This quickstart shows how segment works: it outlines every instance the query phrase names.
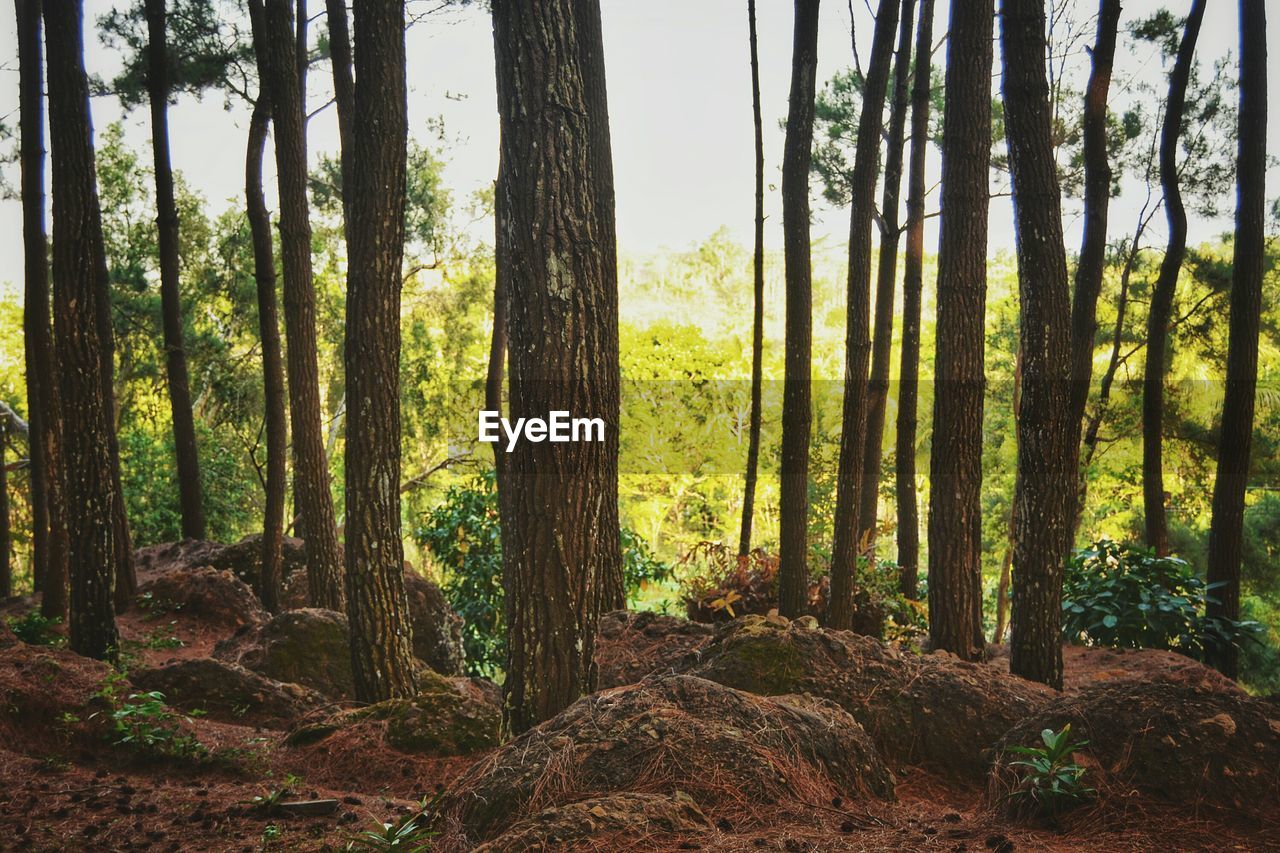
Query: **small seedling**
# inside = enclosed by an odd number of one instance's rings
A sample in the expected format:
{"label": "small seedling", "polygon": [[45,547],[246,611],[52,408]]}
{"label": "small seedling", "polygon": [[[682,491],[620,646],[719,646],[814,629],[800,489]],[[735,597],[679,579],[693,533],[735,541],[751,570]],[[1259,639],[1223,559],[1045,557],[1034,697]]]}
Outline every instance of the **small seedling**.
{"label": "small seedling", "polygon": [[437,806],[443,795],[439,793],[433,797],[425,797],[420,801],[418,811],[408,815],[393,823],[378,822],[371,827],[351,837],[345,849],[349,851],[370,851],[393,850],[413,853],[429,850],[438,831],[436,827],[438,815]]}
{"label": "small seedling", "polygon": [[1007,795],[1009,799],[1043,816],[1052,817],[1093,798],[1097,792],[1082,781],[1086,768],[1074,762],[1073,753],[1087,745],[1087,741],[1073,742],[1070,738],[1071,726],[1067,723],[1059,733],[1047,728],[1040,733],[1043,746],[1028,747],[1016,746],[1007,748],[1009,752],[1027,757],[1009,762],[1010,766],[1023,768],[1018,786]]}

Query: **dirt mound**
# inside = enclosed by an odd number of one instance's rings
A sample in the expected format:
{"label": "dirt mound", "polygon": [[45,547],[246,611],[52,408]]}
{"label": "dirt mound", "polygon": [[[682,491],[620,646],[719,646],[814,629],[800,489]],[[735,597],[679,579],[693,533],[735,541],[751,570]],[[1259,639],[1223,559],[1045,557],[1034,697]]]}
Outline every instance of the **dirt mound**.
{"label": "dirt mound", "polygon": [[[1140,650],[1074,646],[1065,646],[1063,650],[1064,662],[1064,691],[1071,693],[1088,687],[1121,682],[1159,682],[1240,694],[1244,693],[1235,682],[1210,667],[1184,655],[1169,651],[1150,649]],[[1007,655],[1004,659],[1007,668]]]}
{"label": "dirt mound", "polygon": [[[1246,696],[1165,683],[1128,683],[1096,687],[1060,699],[1014,726],[997,745],[997,754],[1008,745],[1038,746],[1040,733],[1045,727],[1057,730],[1070,723],[1074,737],[1090,742],[1082,751],[1092,772],[1085,780],[1106,794],[1106,788],[1136,787],[1173,802],[1219,806],[1260,817],[1273,816],[1280,803],[1280,704]],[[1014,775],[1002,763],[993,768],[992,789],[997,795],[1010,785]]]}
{"label": "dirt mound", "polygon": [[595,655],[600,689],[635,683],[651,673],[672,668],[689,653],[706,646],[715,630],[709,625],[650,612],[634,612],[619,610],[601,615]]}
{"label": "dirt mound", "polygon": [[350,655],[348,624],[345,614],[323,609],[306,608],[282,612],[261,624],[250,626],[215,647],[215,657],[221,660],[234,662],[276,681],[296,683],[312,689],[331,699],[345,699],[353,696],[354,686]]}
{"label": "dirt mound", "polygon": [[1058,694],[1044,686],[1016,678],[985,665],[963,662],[944,652],[921,655],[878,640],[848,632],[813,628],[811,618],[791,622],[782,617],[747,616],[719,627],[712,642],[681,667],[688,673],[760,695],[807,694],[833,701],[858,720],[888,758],[897,763],[924,762],[948,772],[982,779],[989,764],[983,752],[1019,721],[1043,707]]}
{"label": "dirt mound", "polygon": [[597,846],[607,845],[609,836],[617,837],[613,846],[637,848],[652,840],[646,837],[661,833],[706,833],[711,827],[710,822],[691,798],[680,792],[670,795],[623,793],[589,799],[547,809],[535,816],[521,821],[499,837],[476,848],[476,852],[495,853],[536,849],[553,849],[590,840]]}
{"label": "dirt mound", "polygon": [[[203,540],[185,540],[146,547],[135,551],[136,570],[140,578],[174,569],[192,569],[203,566],[211,566],[216,569],[230,571],[252,588],[256,588],[261,570],[261,534],[252,534],[233,544],[226,544]],[[282,579],[286,579],[296,571],[305,569],[304,542],[300,539],[285,536],[282,547]]]}
{"label": "dirt mound", "polygon": [[[92,719],[93,713],[107,709],[108,703],[97,695],[116,673],[109,665],[79,656],[67,650],[25,645],[5,627],[0,634],[0,744],[13,751],[43,757],[60,754],[70,746],[100,743],[104,729],[100,718]],[[116,686],[121,693],[128,690],[128,682]]]}
{"label": "dirt mound", "polygon": [[674,675],[652,677],[637,684],[595,694],[579,700],[559,715],[504,746],[465,775],[444,806],[445,813],[458,822],[475,842],[493,838],[517,822],[551,808],[595,797],[623,793],[685,793],[711,817],[730,817],[745,825],[771,820],[778,811],[761,812],[761,804],[804,809],[843,796],[893,797],[893,779],[860,726],[844,712],[830,704],[757,697],[698,678]]}
{"label": "dirt mound", "polygon": [[222,629],[229,633],[245,626],[258,624],[268,616],[250,588],[231,572],[205,565],[190,568],[174,567],[153,573],[140,580],[138,595],[139,607],[150,616],[198,620],[206,627]]}
{"label": "dirt mound", "polygon": [[294,724],[300,716],[326,703],[325,698],[315,691],[297,684],[274,681],[235,663],[206,658],[175,661],[158,667],[131,671],[131,680],[140,689],[161,692],[169,705],[188,711],[199,709],[207,713],[211,719],[270,728],[286,728]]}

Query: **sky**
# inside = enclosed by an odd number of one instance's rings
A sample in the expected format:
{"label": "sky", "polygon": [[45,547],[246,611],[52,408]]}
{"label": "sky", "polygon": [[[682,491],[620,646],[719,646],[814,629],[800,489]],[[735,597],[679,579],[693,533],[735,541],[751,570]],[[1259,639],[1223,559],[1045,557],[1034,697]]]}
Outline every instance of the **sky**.
{"label": "sky", "polygon": [[[618,235],[621,252],[637,254],[690,247],[722,227],[743,243],[750,241],[753,210],[753,149],[746,4],[738,0],[601,0],[616,189]],[[486,13],[474,8],[433,13],[411,28],[407,36],[411,134],[423,141],[432,139],[431,120],[444,119],[445,182],[459,199],[491,183],[496,172],[498,139],[491,24]],[[185,96],[171,112],[172,163],[217,211],[240,204],[248,110],[239,104],[227,111],[220,93],[199,100]],[[758,0],[758,19],[766,165],[766,241],[773,249],[781,246],[779,171],[789,84],[793,5],[785,0]],[[821,13],[818,81],[851,64],[851,7],[845,2],[826,0]],[[14,22],[7,13],[0,22],[0,121],[16,126],[18,82]],[[1206,62],[1236,48],[1236,4],[1217,0],[1205,22],[1197,53]],[[21,219],[18,201],[0,201],[0,284],[21,282]],[[150,142],[146,109],[124,115],[113,98],[97,98],[91,104],[96,128],[124,118],[128,142],[145,152]],[[847,213],[816,200],[813,235],[838,248],[847,238]],[[312,157],[337,150],[336,115],[331,107],[311,121],[309,143]],[[1008,199],[993,200],[989,250],[1011,249],[1015,240]],[[88,71],[109,77],[121,60],[92,33],[86,36]],[[1151,56],[1122,49],[1119,64],[1162,88],[1163,71]],[[872,17],[866,0],[852,0],[852,16],[862,58],[868,56]],[[1232,203],[1226,203],[1227,218],[1192,224],[1194,240],[1230,231]],[[311,76],[313,109],[328,99],[327,67],[317,66]],[[1123,21],[1145,15],[1162,5],[1158,0],[1128,0]],[[1113,223],[1129,222],[1136,213],[1136,200],[1124,197],[1113,204]],[[1079,218],[1067,204],[1067,246],[1078,244]],[[87,18],[94,20],[112,7],[111,0],[85,0]],[[1268,148],[1280,154],[1280,117],[1271,118]],[[1280,64],[1273,48],[1269,90],[1280,93]],[[935,37],[945,34],[948,2],[939,0]],[[1271,44],[1280,44],[1280,13],[1267,21]],[[925,236],[930,252],[936,247],[936,219]],[[1280,194],[1280,174],[1272,173],[1270,198]],[[435,0],[410,0],[410,8],[436,6]],[[932,154],[930,185],[937,181],[938,161]],[[323,15],[318,15],[312,32],[323,31]],[[1097,4],[1081,0],[1080,9],[1093,10]],[[935,64],[945,59],[945,48],[935,53]],[[1185,15],[1186,0],[1171,7]],[[16,166],[6,175],[17,184]]]}

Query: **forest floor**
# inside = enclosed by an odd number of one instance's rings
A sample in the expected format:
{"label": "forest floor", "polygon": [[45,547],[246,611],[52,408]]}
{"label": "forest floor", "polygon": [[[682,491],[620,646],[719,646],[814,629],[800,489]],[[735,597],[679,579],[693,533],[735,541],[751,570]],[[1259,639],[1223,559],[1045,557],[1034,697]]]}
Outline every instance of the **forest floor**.
{"label": "forest floor", "polygon": [[[898,653],[879,653],[860,638],[762,620],[713,629],[673,619],[613,615],[600,641],[603,692],[586,701],[587,711],[530,740],[466,751],[457,737],[443,749],[391,747],[384,729],[346,722],[316,741],[286,743],[289,733],[354,704],[270,682],[234,714],[187,715],[167,710],[146,722],[162,741],[149,749],[122,743],[110,720],[138,689],[105,665],[52,646],[25,644],[0,627],[0,850],[344,850],[363,832],[421,812],[423,799],[440,796],[439,849],[465,849],[487,839],[490,849],[941,850],[1279,850],[1280,702],[1248,698],[1223,677],[1177,654],[1067,648],[1067,691],[1056,697],[1011,678],[999,649],[988,664],[913,668],[908,682],[894,682]],[[1192,780],[1120,774],[1119,765],[1146,748],[1138,730],[1109,759],[1107,739],[1096,731],[1099,798],[1048,825],[1015,820],[998,805],[990,777],[948,757],[995,745],[973,743],[1009,727],[969,729],[1008,711],[1010,721],[1088,697],[1092,690],[1153,683],[1206,707],[1226,709],[1188,728],[1184,720],[1160,730],[1169,699],[1148,701],[1141,712],[1156,745],[1208,762]],[[854,682],[822,671],[812,659],[869,650],[855,677],[884,680],[884,693],[917,701],[926,682],[946,728],[949,691],[959,708],[979,693],[1000,702],[941,739],[921,728],[908,750],[858,705],[852,712],[872,738],[800,673],[847,686]],[[169,611],[134,609],[119,618],[129,675],[219,656],[218,644],[263,616],[171,601]],[[756,694],[807,693],[807,698],[743,696],[727,655],[761,639],[821,650],[788,665],[787,675],[805,690],[760,689]],[[682,719],[694,727],[678,751],[695,760],[652,762],[637,776],[622,731],[680,745]],[[739,762],[727,759],[720,737],[743,738],[734,713],[778,725],[817,726],[818,733],[762,742],[763,731],[746,733]],[[855,760],[816,743],[833,724],[854,731],[869,753]],[[281,792],[279,802],[334,800],[321,814],[299,814],[259,803]],[[1204,748],[1227,757],[1220,763],[1186,740],[1202,730],[1227,739]],[[652,670],[682,673],[630,685],[633,676]],[[5,615],[26,613],[32,602],[15,600],[2,609]],[[746,759],[762,756],[769,779]],[[576,800],[590,805],[575,817],[569,810]],[[1242,786],[1225,800],[1215,789]],[[1132,719],[1116,718],[1116,728],[1133,728]],[[700,700],[716,712],[697,717]],[[474,802],[493,806],[479,817]],[[663,810],[682,802],[679,817]],[[587,730],[610,731],[604,742]]]}

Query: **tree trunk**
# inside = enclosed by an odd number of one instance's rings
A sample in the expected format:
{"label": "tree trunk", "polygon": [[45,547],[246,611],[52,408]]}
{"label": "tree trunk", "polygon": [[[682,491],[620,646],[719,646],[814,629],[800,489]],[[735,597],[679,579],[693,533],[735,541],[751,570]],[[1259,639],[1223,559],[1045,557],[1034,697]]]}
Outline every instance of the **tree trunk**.
{"label": "tree trunk", "polygon": [[350,188],[349,181],[352,170],[351,156],[355,149],[353,137],[354,87],[350,31],[347,17],[346,0],[326,0],[325,4],[328,27],[330,58],[334,83],[334,100],[337,112],[340,140],[340,153],[343,181],[344,236],[349,246],[350,238],[347,228],[350,217]]}
{"label": "tree trunk", "polygon": [[280,204],[280,246],[283,274],[284,314],[287,342],[287,370],[295,465],[295,503],[305,531],[310,605],[341,611],[344,607],[344,592],[321,417],[316,334],[316,307],[311,258],[311,231],[308,208],[305,127],[294,44],[289,0],[266,0],[262,38],[254,38],[264,87],[271,99]]}
{"label": "tree trunk", "polygon": [[879,171],[879,155],[886,93],[892,57],[900,0],[880,0],[876,15],[871,54],[864,88],[853,170],[850,181],[851,199],[847,301],[846,360],[840,453],[839,457],[830,586],[829,627],[850,629],[853,615],[853,584],[857,561],[866,544],[859,526],[860,494],[867,425],[867,375],[870,346],[869,329],[872,230],[875,208],[874,190]]}
{"label": "tree trunk", "polygon": [[352,151],[343,158],[353,166],[343,181],[349,188],[349,251],[345,353],[349,408],[346,465],[346,585],[356,700],[369,703],[416,693],[409,607],[404,585],[404,560],[401,528],[400,319],[408,131],[404,0],[370,0],[356,5],[354,56],[357,69],[353,105]]}
{"label": "tree trunk", "polygon": [[754,248],[753,261],[753,311],[751,401],[748,432],[748,450],[738,554],[742,558],[750,553],[759,456],[761,427],[764,296],[764,160],[757,32],[755,0],[748,0],[748,17],[754,136],[755,168]]}
{"label": "tree trunk", "polygon": [[[1006,548],[997,585],[996,604],[996,624],[991,641],[994,644],[1002,643],[1008,627],[1008,618],[1011,583],[1011,573],[1017,533],[1016,502],[1011,500],[1007,520]],[[1023,364],[1023,353],[1020,345],[1015,356],[1015,367],[1012,394],[1012,410],[1014,421],[1015,436],[1021,420],[1021,399]]]}
{"label": "tree trunk", "polygon": [[1194,0],[1171,75],[1160,142],[1160,169],[1168,228],[1168,243],[1157,280],[1152,292],[1147,325],[1147,343],[1143,382],[1142,423],[1143,449],[1143,491],[1146,543],[1160,555],[1168,554],[1169,546],[1162,464],[1162,430],[1164,411],[1164,384],[1167,356],[1167,339],[1177,281],[1185,254],[1187,231],[1187,218],[1181,196],[1177,171],[1177,152],[1188,85],[1197,41],[1206,6],[1205,0]]}
{"label": "tree trunk", "polygon": [[970,3],[953,0],[946,77],[937,306],[934,402],[930,475],[930,508],[928,524],[930,642],[933,648],[949,650],[965,660],[976,660],[984,644],[981,628],[981,480],[986,276],[991,136],[991,101],[993,0]]}
{"label": "tree trunk", "polygon": [[[1207,608],[1207,615],[1236,620],[1239,616],[1244,501],[1248,480],[1255,402],[1262,289],[1265,270],[1264,248],[1266,201],[1265,196],[1267,117],[1266,13],[1263,0],[1240,0],[1240,96],[1237,174],[1238,200],[1235,230],[1227,369],[1208,555],[1208,583],[1219,584]],[[1238,678],[1239,650],[1233,645],[1211,650],[1209,661],[1227,677]]]}
{"label": "tree trunk", "polygon": [[904,261],[902,338],[895,453],[895,482],[897,509],[897,542],[901,593],[911,599],[918,599],[919,529],[916,483],[916,449],[921,308],[923,286],[924,214],[926,187],[926,164],[931,88],[931,61],[934,0],[921,0],[920,22],[917,34],[915,68],[912,90],[911,141],[907,206],[907,234]]}
{"label": "tree trunk", "polygon": [[7,422],[0,425],[0,600],[6,600],[13,595],[10,530],[9,499],[8,493],[7,460],[6,455],[9,431]]}
{"label": "tree trunk", "polygon": [[122,505],[112,444],[113,414],[109,395],[110,375],[103,375],[110,362],[111,342],[102,338],[108,292],[107,269],[98,201],[87,80],[83,64],[82,6],[80,0],[70,0],[45,16],[52,153],[54,318],[63,422],[77,425],[65,434],[65,476],[69,550],[71,649],[82,655],[103,659],[116,656],[118,643],[112,596],[122,560],[118,521]]}
{"label": "tree trunk", "polygon": [[516,0],[495,0],[493,12],[501,139],[498,245],[508,316],[510,418],[543,417],[555,409],[605,421],[604,441],[571,443],[521,442],[504,458],[501,506],[508,653],[503,720],[509,732],[518,733],[550,717],[595,687],[594,644],[600,606],[610,584],[620,587],[621,563],[617,509],[617,466],[619,407],[618,313],[612,172],[599,9],[596,0],[552,0],[532,5]]}
{"label": "tree trunk", "polygon": [[1022,386],[1018,426],[1018,465],[1015,489],[1011,651],[1011,672],[1062,689],[1061,601],[1063,568],[1072,536],[1080,423],[1071,417],[1071,302],[1061,221],[1061,198],[1051,135],[1051,112],[1045,62],[1045,16],[1043,4],[1032,0],[1002,0],[1001,33],[1006,130],[1014,205],[1019,277]]}
{"label": "tree trunk", "polygon": [[811,392],[812,304],[809,179],[811,162],[816,77],[819,0],[796,0],[790,91],[782,170],[782,192],[785,282],[785,354],[781,449],[779,529],[780,537],[779,612],[794,619],[807,609],[808,571],[808,463],[812,414]]}
{"label": "tree trunk", "polygon": [[144,0],[149,38],[147,57],[147,83],[151,114],[156,194],[163,336],[166,355],[166,372],[171,411],[182,521],[182,537],[192,539],[205,539],[205,526],[197,446],[185,349],[181,304],[179,224],[169,146],[168,111],[169,92],[165,0]]}
{"label": "tree trunk", "polygon": [[873,325],[870,374],[867,391],[866,424],[859,503],[858,540],[866,536],[868,560],[874,564],[884,432],[888,395],[898,248],[902,232],[898,214],[903,166],[909,91],[915,0],[902,0],[898,46],[894,66],[894,82],[882,195],[880,227],[880,243]]}

